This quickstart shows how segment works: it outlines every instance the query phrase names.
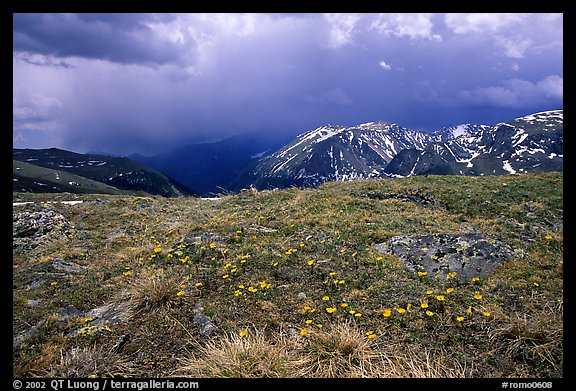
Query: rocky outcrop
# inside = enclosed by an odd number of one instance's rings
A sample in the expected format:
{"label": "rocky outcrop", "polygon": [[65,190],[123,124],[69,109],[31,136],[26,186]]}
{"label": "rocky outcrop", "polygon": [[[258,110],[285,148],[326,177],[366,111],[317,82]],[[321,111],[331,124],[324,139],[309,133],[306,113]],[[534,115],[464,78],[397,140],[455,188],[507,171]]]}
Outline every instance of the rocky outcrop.
{"label": "rocky outcrop", "polygon": [[355,196],[366,197],[371,199],[380,200],[393,199],[412,202],[424,207],[433,207],[438,206],[438,202],[430,192],[425,192],[417,189],[412,191],[401,193],[393,192],[389,192],[369,191],[360,193],[356,192],[350,192],[351,195]]}
{"label": "rocky outcrop", "polygon": [[46,242],[57,239],[65,238],[74,231],[74,227],[59,213],[52,210],[47,211],[13,213],[13,251],[20,252],[33,249],[38,246]]}
{"label": "rocky outcrop", "polygon": [[492,237],[478,233],[467,233],[465,234],[440,234],[417,236],[397,236],[375,246],[380,253],[395,255],[403,262],[407,269],[415,273],[426,273],[427,276],[445,278],[450,273],[457,273],[454,277],[462,281],[477,277],[486,276],[493,272],[500,263],[509,261],[515,252],[506,244]]}

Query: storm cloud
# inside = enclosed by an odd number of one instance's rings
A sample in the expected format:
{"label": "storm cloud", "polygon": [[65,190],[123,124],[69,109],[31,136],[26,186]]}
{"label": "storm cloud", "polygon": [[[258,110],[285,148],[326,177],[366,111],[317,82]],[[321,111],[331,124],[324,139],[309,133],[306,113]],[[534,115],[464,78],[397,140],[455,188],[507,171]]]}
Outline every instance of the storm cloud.
{"label": "storm cloud", "polygon": [[252,130],[287,137],[326,124],[352,125],[379,119],[426,131],[466,122],[495,123],[539,111],[563,108],[563,14],[125,14],[117,14],[13,14],[13,142],[15,147],[46,148],[51,146],[80,151],[96,150],[117,153],[156,153],[179,145],[211,141]]}

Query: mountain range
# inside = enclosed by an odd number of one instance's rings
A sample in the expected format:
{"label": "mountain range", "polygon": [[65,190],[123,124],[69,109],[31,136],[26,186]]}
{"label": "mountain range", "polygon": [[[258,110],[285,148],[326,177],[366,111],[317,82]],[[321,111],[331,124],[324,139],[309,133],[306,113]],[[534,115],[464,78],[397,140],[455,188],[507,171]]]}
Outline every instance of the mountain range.
{"label": "mountain range", "polygon": [[494,125],[465,124],[443,128],[433,133],[428,133],[382,122],[371,122],[351,127],[333,126],[324,126],[299,135],[295,140],[271,154],[260,159],[254,169],[242,179],[242,185],[260,188],[296,186],[316,186],[324,182],[383,177],[402,177],[416,175],[496,175],[534,171],[561,171],[563,167],[563,110],[557,110],[537,113]]}
{"label": "mountain range", "polygon": [[563,110],[552,110],[529,115],[493,125],[465,124],[444,127],[432,133],[406,128],[401,125],[379,121],[365,123],[353,126],[327,125],[305,132],[288,141],[252,133],[240,135],[213,143],[186,145],[152,156],[133,155],[122,157],[75,153],[56,149],[42,150],[13,150],[13,159],[52,169],[62,170],[91,179],[122,190],[140,191],[166,196],[191,195],[211,195],[237,191],[250,187],[261,189],[292,187],[315,187],[325,182],[384,177],[395,178],[418,175],[498,175],[539,171],[563,171]]}

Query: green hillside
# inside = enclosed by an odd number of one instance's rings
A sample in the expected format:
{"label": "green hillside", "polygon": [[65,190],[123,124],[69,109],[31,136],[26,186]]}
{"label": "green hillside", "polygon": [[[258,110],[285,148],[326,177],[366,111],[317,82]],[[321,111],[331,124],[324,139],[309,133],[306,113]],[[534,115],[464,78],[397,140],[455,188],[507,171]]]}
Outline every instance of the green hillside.
{"label": "green hillside", "polygon": [[127,192],[94,180],[66,172],[42,167],[30,164],[17,160],[13,160],[13,191],[20,192],[53,193],[65,192],[83,194],[83,193],[106,194],[125,194]]}
{"label": "green hillside", "polygon": [[82,154],[55,148],[48,149],[13,149],[13,159],[29,163],[34,165],[66,172],[94,180],[122,190],[126,190],[133,193],[138,192],[169,197],[175,197],[195,194],[190,190],[160,173],[140,163],[125,157],[115,157],[91,154]]}
{"label": "green hillside", "polygon": [[[476,177],[436,176],[326,183],[317,188],[243,192],[216,199],[143,197],[119,195],[85,195],[79,205],[33,203],[13,208],[13,376],[86,377],[316,377],[437,377],[562,379],[563,375],[563,173],[537,173],[519,175]],[[470,234],[488,237],[510,249],[510,258],[487,275],[471,278],[457,275],[454,264],[438,273],[409,270],[398,255],[380,252],[376,245],[400,236],[465,239]],[[463,263],[484,257],[488,263],[494,257],[459,242],[461,247],[431,254],[431,261],[461,254]],[[13,193],[15,201],[47,200],[46,194]],[[51,221],[50,229],[42,230],[36,221]]]}

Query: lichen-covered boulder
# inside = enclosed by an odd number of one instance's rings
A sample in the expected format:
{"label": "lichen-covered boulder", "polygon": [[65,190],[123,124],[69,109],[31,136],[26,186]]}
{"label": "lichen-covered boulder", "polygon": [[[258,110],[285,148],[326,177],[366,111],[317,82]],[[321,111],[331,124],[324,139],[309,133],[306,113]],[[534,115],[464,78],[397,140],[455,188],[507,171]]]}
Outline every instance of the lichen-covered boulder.
{"label": "lichen-covered boulder", "polygon": [[450,273],[456,273],[455,278],[462,281],[477,277],[483,277],[492,273],[500,263],[509,261],[515,252],[506,244],[492,237],[478,233],[454,234],[440,234],[417,236],[396,236],[383,243],[375,245],[376,249],[381,253],[395,255],[404,263],[407,269],[415,273],[426,272],[428,276],[444,278]]}
{"label": "lichen-covered boulder", "polygon": [[21,252],[25,250],[29,250],[49,241],[66,237],[74,231],[74,227],[67,221],[63,215],[53,210],[48,211],[30,212],[13,213],[13,250],[16,252]]}

